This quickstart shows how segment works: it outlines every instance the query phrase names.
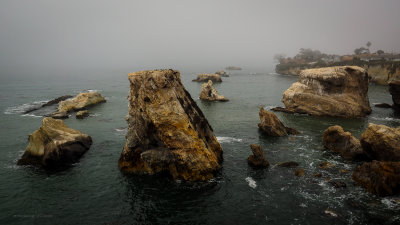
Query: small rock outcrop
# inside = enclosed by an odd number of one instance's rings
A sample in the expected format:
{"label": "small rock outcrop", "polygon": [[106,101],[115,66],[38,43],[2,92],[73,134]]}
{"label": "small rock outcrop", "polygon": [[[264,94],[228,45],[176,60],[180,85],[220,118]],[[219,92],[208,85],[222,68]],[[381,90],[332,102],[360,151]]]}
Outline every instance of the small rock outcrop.
{"label": "small rock outcrop", "polygon": [[323,132],[323,144],[325,148],[337,153],[341,154],[345,159],[350,160],[363,160],[367,158],[361,147],[360,141],[356,138],[349,132],[345,132],[341,126],[336,125],[330,127]]}
{"label": "small rock outcrop", "polygon": [[289,161],[287,162],[281,162],[276,164],[276,166],[281,167],[294,168],[300,165],[298,164],[300,163],[298,163],[294,161]]}
{"label": "small rock outcrop", "polygon": [[199,74],[196,79],[195,79],[191,81],[202,82],[208,82],[210,80],[214,82],[222,82],[221,76],[217,74]]}
{"label": "small rock outcrop", "polygon": [[298,170],[297,168],[294,172],[294,175],[300,177],[306,176],[305,175],[304,169],[300,168]]}
{"label": "small rock outcrop", "polygon": [[61,96],[47,102],[43,104],[38,107],[31,108],[27,110],[24,112],[22,113],[26,114],[39,109],[44,107],[51,106],[55,104],[57,104],[61,101],[63,101],[67,99],[74,97],[69,95],[63,95],[65,96]]}
{"label": "small rock outcrop", "polygon": [[82,119],[89,116],[89,114],[88,110],[80,110],[82,111],[78,111],[76,114],[76,118],[78,119]]}
{"label": "small rock outcrop", "polygon": [[356,66],[340,66],[338,67],[329,67],[303,70],[299,77],[299,81],[295,83],[288,89],[284,92],[282,100],[288,112],[292,112],[308,114],[314,116],[330,116],[350,118],[363,117],[371,113],[368,96],[368,75],[364,69]]}
{"label": "small rock outcrop", "polygon": [[77,162],[80,157],[89,149],[92,143],[91,137],[81,132],[68,127],[62,120],[53,119],[49,117],[45,117],[42,122],[42,126],[30,135],[29,136],[29,143],[24,154],[18,162],[18,165],[29,165],[42,166],[46,168],[60,168],[71,164]]}
{"label": "small rock outcrop", "polygon": [[221,95],[219,95],[215,88],[214,89],[213,83],[210,79],[207,83],[202,84],[202,89],[200,95],[200,99],[207,101],[230,101]]}
{"label": "small rock outcrop", "polygon": [[229,70],[242,70],[242,68],[241,67],[233,66],[229,66],[224,69]]}
{"label": "small rock outcrop", "polygon": [[353,180],[369,192],[376,195],[384,197],[385,196],[397,195],[400,194],[400,162],[385,162],[373,161],[371,162],[366,162],[356,168],[352,176]]}
{"label": "small rock outcrop", "polygon": [[58,109],[59,112],[65,112],[78,111],[83,109],[88,106],[94,105],[100,103],[106,102],[106,99],[99,93],[94,91],[92,92],[86,92],[78,94],[77,96],[69,100],[59,102]]}
{"label": "small rock outcrop", "polygon": [[222,70],[218,71],[214,73],[217,74],[221,76],[222,77],[229,77],[229,76],[226,71]]}
{"label": "small rock outcrop", "polygon": [[393,103],[393,108],[399,111],[400,111],[400,80],[396,80],[389,83],[389,91],[392,96]]}
{"label": "small rock outcrop", "polygon": [[127,117],[128,129],[126,136],[126,143],[119,159],[118,166],[124,173],[146,174],[166,174],[175,179],[194,181],[211,179],[220,168],[223,153],[221,145],[217,140],[210,125],[200,109],[182,84],[179,72],[174,70],[151,70],[132,73],[128,75],[130,84],[129,105],[129,113]]}
{"label": "small rock outcrop", "polygon": [[249,156],[247,160],[249,165],[254,167],[257,168],[265,168],[269,166],[269,162],[268,161],[265,157],[260,145],[252,144],[251,143],[250,147],[253,153],[253,154]]}
{"label": "small rock outcrop", "polygon": [[365,131],[361,136],[360,141],[363,150],[368,157],[373,160],[384,161],[400,161],[400,127],[396,128],[391,128],[384,125],[379,125],[370,123],[368,127]]}
{"label": "small rock outcrop", "polygon": [[259,114],[261,122],[261,123],[258,124],[259,129],[265,134],[269,136],[274,136],[276,137],[281,136],[285,136],[290,134],[292,135],[299,134],[299,132],[293,128],[285,127],[283,124],[277,117],[274,113],[270,112],[267,111],[262,108],[260,108]]}

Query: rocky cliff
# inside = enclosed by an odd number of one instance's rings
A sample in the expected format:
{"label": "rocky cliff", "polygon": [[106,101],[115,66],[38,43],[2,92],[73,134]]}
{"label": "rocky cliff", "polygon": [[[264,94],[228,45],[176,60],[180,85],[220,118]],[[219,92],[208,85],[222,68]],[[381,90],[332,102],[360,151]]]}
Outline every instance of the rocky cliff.
{"label": "rocky cliff", "polygon": [[132,73],[128,75],[130,84],[129,105],[129,113],[127,118],[128,126],[128,132],[126,136],[126,143],[119,160],[119,167],[123,172],[139,174],[167,174],[174,178],[193,181],[211,179],[219,168],[222,161],[222,148],[215,136],[211,127],[202,112],[182,85],[179,72],[172,70],[152,70]]}

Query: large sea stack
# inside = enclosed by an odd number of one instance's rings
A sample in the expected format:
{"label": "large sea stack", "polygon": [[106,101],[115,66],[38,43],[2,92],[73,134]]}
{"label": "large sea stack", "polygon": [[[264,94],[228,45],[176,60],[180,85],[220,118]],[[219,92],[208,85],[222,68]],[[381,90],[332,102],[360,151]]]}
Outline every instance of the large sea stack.
{"label": "large sea stack", "polygon": [[368,96],[368,75],[364,69],[356,66],[339,66],[337,67],[329,67],[303,70],[300,74],[299,81],[295,83],[288,89],[284,92],[282,101],[285,105],[287,111],[308,114],[314,116],[330,116],[350,118],[363,117],[371,112]]}
{"label": "large sea stack", "polygon": [[207,83],[202,84],[202,89],[200,93],[200,97],[199,98],[205,101],[230,101],[222,95],[219,95],[215,88],[214,89],[213,83],[210,79]]}
{"label": "large sea stack", "polygon": [[22,157],[18,162],[18,165],[30,165],[41,166],[52,169],[55,168],[62,168],[70,164],[77,162],[80,157],[89,149],[92,143],[91,137],[81,132],[68,127],[62,120],[54,119],[49,117],[45,117],[42,122],[42,126],[30,135],[29,136],[29,144],[27,147],[25,152]]}
{"label": "large sea stack", "polygon": [[211,127],[202,112],[182,85],[179,72],[174,70],[152,70],[132,73],[128,75],[130,83],[129,106],[129,114],[127,118],[128,126],[128,132],[126,136],[126,143],[119,160],[119,167],[123,172],[139,174],[168,174],[175,179],[180,179],[194,181],[211,179],[220,168],[222,160],[222,148],[215,136]]}

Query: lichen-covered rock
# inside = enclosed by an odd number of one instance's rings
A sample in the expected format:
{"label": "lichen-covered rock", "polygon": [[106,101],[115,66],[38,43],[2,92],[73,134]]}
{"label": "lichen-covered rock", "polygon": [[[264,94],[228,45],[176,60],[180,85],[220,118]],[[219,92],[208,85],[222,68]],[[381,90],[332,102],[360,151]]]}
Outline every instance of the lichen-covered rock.
{"label": "lichen-covered rock", "polygon": [[363,68],[355,66],[341,66],[337,67],[329,67],[303,70],[300,75],[299,81],[295,83],[288,89],[284,92],[282,100],[287,110],[299,113],[303,113],[315,116],[330,116],[350,118],[359,117],[364,117],[371,112],[368,96],[368,75]]}
{"label": "lichen-covered rock", "polygon": [[82,119],[89,116],[89,114],[88,110],[80,110],[82,111],[78,111],[76,114],[76,118],[78,119]]}
{"label": "lichen-covered rock", "polygon": [[218,71],[214,73],[217,74],[221,76],[222,77],[229,77],[229,76],[226,71],[222,70]]}
{"label": "lichen-covered rock", "polygon": [[368,157],[373,160],[384,161],[400,161],[400,127],[396,128],[387,127],[387,126],[370,123],[368,127],[365,131],[361,136],[360,140],[363,150]]}
{"label": "lichen-covered rock", "polygon": [[389,83],[389,91],[392,96],[393,103],[393,108],[399,111],[400,111],[400,80],[396,80]]}
{"label": "lichen-covered rock", "polygon": [[18,165],[29,165],[42,166],[46,168],[55,168],[62,167],[77,162],[80,157],[89,149],[92,143],[91,137],[81,132],[68,127],[62,120],[54,119],[49,117],[45,117],[42,122],[42,126],[30,135],[29,136],[29,143],[24,154],[18,162]]}
{"label": "lichen-covered rock", "polygon": [[93,105],[100,103],[106,102],[106,100],[100,93],[93,91],[91,92],[86,92],[78,94],[77,96],[71,99],[59,102],[58,108],[58,112],[65,112],[78,111],[83,109],[88,106]]}
{"label": "lichen-covered rock", "polygon": [[265,134],[269,136],[277,136],[275,137],[281,136],[285,136],[289,134],[296,135],[294,134],[299,134],[299,132],[293,128],[285,127],[283,124],[277,117],[274,113],[270,112],[267,111],[262,108],[260,108],[259,115],[261,121],[262,122],[258,124],[259,129]]}
{"label": "lichen-covered rock", "polygon": [[221,95],[219,95],[215,88],[214,89],[213,83],[210,79],[207,83],[202,84],[202,89],[200,95],[200,99],[207,101],[230,101]]}
{"label": "lichen-covered rock", "polygon": [[192,80],[198,82],[208,82],[210,80],[214,82],[222,82],[221,76],[217,74],[199,74],[196,79]]}
{"label": "lichen-covered rock", "polygon": [[400,162],[382,162],[373,160],[375,161],[370,162],[366,162],[356,168],[352,176],[353,180],[357,182],[361,186],[371,193],[380,196],[387,196],[396,195],[400,194]]}
{"label": "lichen-covered rock", "polygon": [[193,181],[211,179],[220,168],[222,160],[222,148],[215,136],[211,127],[202,112],[182,85],[179,72],[172,70],[151,70],[137,72],[129,74],[130,88],[129,101],[128,130],[126,142],[118,163],[121,170],[126,173],[145,174],[168,174],[174,178]]}
{"label": "lichen-covered rock", "polygon": [[269,162],[268,161],[265,157],[260,145],[252,144],[251,143],[250,147],[253,153],[253,154],[249,156],[247,160],[249,165],[254,167],[257,168],[265,168],[269,166]]}
{"label": "lichen-covered rock", "polygon": [[352,160],[363,160],[368,158],[363,151],[361,147],[360,141],[356,138],[349,132],[345,132],[341,126],[336,125],[330,127],[323,132],[323,144],[325,148],[337,153],[341,154],[345,159]]}

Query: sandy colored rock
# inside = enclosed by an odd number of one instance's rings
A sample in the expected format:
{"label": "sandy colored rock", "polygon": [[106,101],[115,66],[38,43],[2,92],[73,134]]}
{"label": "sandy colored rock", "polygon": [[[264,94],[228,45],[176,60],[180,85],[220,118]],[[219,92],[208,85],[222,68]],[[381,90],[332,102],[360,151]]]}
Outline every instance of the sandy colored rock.
{"label": "sandy colored rock", "polygon": [[218,71],[214,73],[217,74],[221,76],[222,77],[229,77],[229,76],[226,71],[222,70]]}
{"label": "sandy colored rock", "polygon": [[172,70],[152,70],[132,73],[128,75],[130,84],[129,105],[129,113],[127,117],[128,129],[126,136],[126,142],[118,163],[119,167],[123,172],[139,174],[167,174],[176,179],[195,181],[211,179],[220,168],[222,160],[222,148],[215,136],[211,127],[202,112],[182,85],[179,72]]}
{"label": "sandy colored rock", "polygon": [[393,103],[393,108],[399,111],[400,111],[400,80],[396,80],[389,83],[389,91],[392,96]]}
{"label": "sandy colored rock", "polygon": [[207,83],[202,84],[202,89],[200,95],[200,99],[207,101],[230,101],[221,95],[219,95],[215,88],[214,89],[213,83],[210,79]]}
{"label": "sandy colored rock", "polygon": [[42,166],[46,168],[53,168],[62,167],[77,162],[80,157],[89,149],[92,143],[91,137],[81,132],[68,127],[62,120],[53,119],[49,117],[45,117],[42,122],[42,126],[30,135],[29,136],[29,143],[24,154],[18,162],[18,165],[29,165]]}
{"label": "sandy colored rock", "polygon": [[387,196],[396,195],[400,194],[400,162],[382,162],[373,160],[375,161],[364,163],[356,168],[352,176],[353,180],[359,185],[366,189],[370,193],[380,196]]}
{"label": "sandy colored rock", "polygon": [[400,161],[400,127],[396,128],[392,128],[384,125],[379,125],[370,123],[368,127],[365,131],[361,136],[360,140],[363,150],[368,157],[373,160],[384,161]]}
{"label": "sandy colored rock", "polygon": [[299,134],[299,132],[293,128],[285,127],[283,124],[277,117],[274,113],[270,112],[267,111],[262,108],[260,108],[259,115],[261,121],[262,122],[258,124],[259,129],[265,134],[269,136],[285,136],[289,134],[296,135],[294,134]]}
{"label": "sandy colored rock", "polygon": [[247,160],[249,165],[258,168],[265,168],[269,166],[269,162],[268,161],[265,157],[260,145],[252,144],[251,143],[250,147],[253,153],[253,154],[249,156]]}
{"label": "sandy colored rock", "polygon": [[356,138],[349,132],[345,132],[341,126],[336,125],[328,128],[323,132],[323,144],[325,148],[337,153],[341,154],[345,159],[350,160],[364,160],[368,158],[363,151],[361,147],[360,141]]}
{"label": "sandy colored rock", "polygon": [[210,80],[214,82],[222,82],[221,76],[217,74],[199,74],[196,79],[192,80],[198,82],[208,82]]}
{"label": "sandy colored rock", "polygon": [[78,111],[76,114],[76,118],[78,119],[82,119],[89,116],[89,114],[88,110],[80,110],[82,111]]}
{"label": "sandy colored rock", "polygon": [[78,111],[83,109],[88,106],[94,105],[100,103],[106,102],[106,99],[99,93],[94,91],[92,92],[86,92],[78,94],[77,96],[69,100],[67,100],[59,102],[58,108],[58,112],[65,112]]}
{"label": "sandy colored rock", "polygon": [[299,113],[303,113],[315,116],[330,116],[350,118],[359,117],[363,117],[371,113],[368,96],[368,75],[363,68],[355,66],[340,66],[338,67],[329,67],[303,70],[299,77],[299,81],[295,83],[288,89],[284,92],[282,100],[287,110]]}

